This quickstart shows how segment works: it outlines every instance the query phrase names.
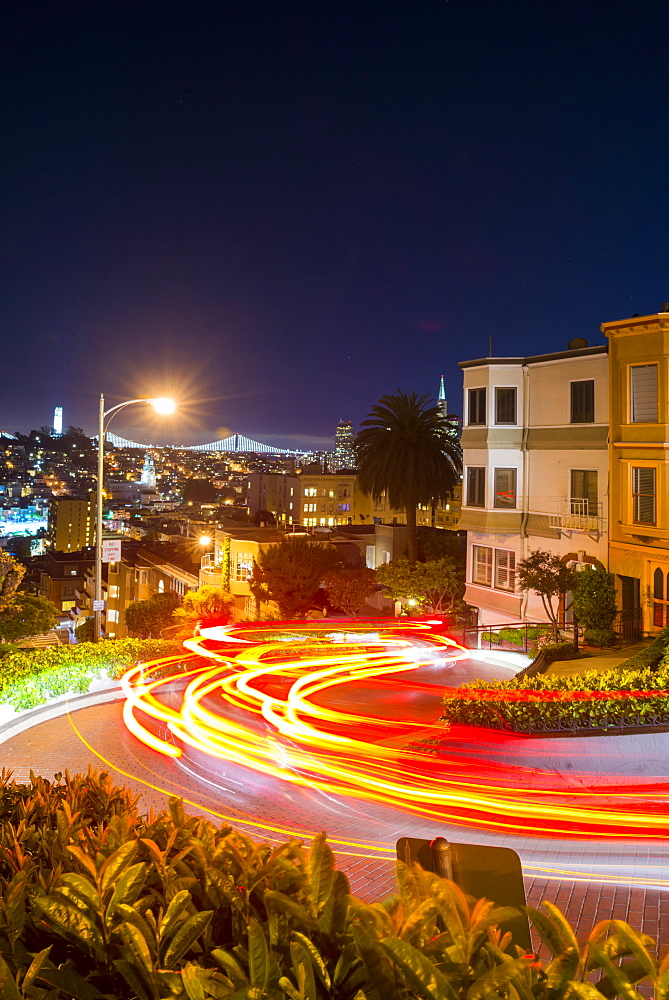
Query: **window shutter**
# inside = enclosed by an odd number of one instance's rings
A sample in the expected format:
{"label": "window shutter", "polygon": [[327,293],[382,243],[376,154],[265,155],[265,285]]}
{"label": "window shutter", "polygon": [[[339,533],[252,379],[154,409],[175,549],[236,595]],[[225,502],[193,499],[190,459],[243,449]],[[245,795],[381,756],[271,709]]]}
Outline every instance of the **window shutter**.
{"label": "window shutter", "polygon": [[631,417],[631,422],[658,422],[657,371],[657,364],[630,367]]}
{"label": "window shutter", "polygon": [[655,510],[656,501],[655,492],[655,468],[633,468],[634,516],[634,522],[645,524],[655,524],[656,517]]}

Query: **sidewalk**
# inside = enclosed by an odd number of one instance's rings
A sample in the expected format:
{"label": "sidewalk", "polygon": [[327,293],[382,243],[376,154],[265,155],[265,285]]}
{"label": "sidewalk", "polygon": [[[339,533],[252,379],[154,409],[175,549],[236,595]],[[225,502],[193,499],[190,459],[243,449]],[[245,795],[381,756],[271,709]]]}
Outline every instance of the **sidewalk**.
{"label": "sidewalk", "polygon": [[567,660],[556,660],[551,663],[546,672],[546,676],[570,676],[592,671],[600,673],[616,667],[649,645],[652,640],[644,639],[632,645],[616,649],[596,649],[588,648],[586,654],[577,659]]}

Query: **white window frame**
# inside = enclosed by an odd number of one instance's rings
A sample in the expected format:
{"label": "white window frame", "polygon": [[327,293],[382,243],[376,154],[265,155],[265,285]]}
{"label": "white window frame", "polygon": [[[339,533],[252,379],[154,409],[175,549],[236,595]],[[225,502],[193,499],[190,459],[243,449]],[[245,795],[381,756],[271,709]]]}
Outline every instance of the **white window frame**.
{"label": "white window frame", "polygon": [[[492,588],[493,574],[493,557],[494,549],[490,546],[472,545],[472,566],[471,570],[472,582],[477,585]],[[479,569],[483,569],[483,574],[479,573]]]}

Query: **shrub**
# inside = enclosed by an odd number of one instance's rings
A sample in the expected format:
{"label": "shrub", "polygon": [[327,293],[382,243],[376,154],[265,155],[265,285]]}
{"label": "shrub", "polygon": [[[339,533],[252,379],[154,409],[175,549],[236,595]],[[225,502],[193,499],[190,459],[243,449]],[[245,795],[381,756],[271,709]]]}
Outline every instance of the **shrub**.
{"label": "shrub", "polygon": [[93,681],[105,677],[116,681],[134,664],[140,661],[179,655],[183,651],[180,643],[158,640],[122,639],[55,647],[31,651],[25,650],[13,652],[2,658],[2,669],[0,673],[0,699],[17,710],[29,710],[68,692],[85,693]]}
{"label": "shrub", "polygon": [[574,575],[573,608],[578,622],[587,630],[609,630],[617,613],[614,575],[604,570],[589,569]]}
{"label": "shrub", "polygon": [[557,642],[547,643],[541,647],[544,654],[550,661],[559,660],[569,660],[575,658],[578,654],[572,642],[564,641],[566,642]]}
{"label": "shrub", "polygon": [[620,664],[620,669],[627,670],[643,669],[647,667],[654,668],[663,663],[669,648],[669,626],[660,632],[650,644],[650,645],[640,651]]}
{"label": "shrub", "polygon": [[614,629],[606,628],[589,628],[584,631],[584,642],[592,646],[605,647],[613,645],[617,639],[617,634]]}
{"label": "shrub", "polygon": [[[444,699],[444,714],[441,719],[448,723],[506,730],[526,731],[534,729],[600,728],[604,730],[621,726],[624,717],[639,719],[639,724],[652,723],[658,717],[665,720],[669,707],[665,692],[669,687],[669,661],[657,669],[623,669],[619,666],[599,674],[590,671],[582,675],[563,677],[551,675],[518,676],[508,681],[477,681],[458,689],[449,690]],[[580,692],[608,692],[612,693],[610,699],[599,694],[592,699],[577,697]],[[622,699],[617,692],[631,692]]]}
{"label": "shrub", "polygon": [[503,628],[499,630],[499,635],[500,639],[507,642],[521,647],[525,641],[525,633],[523,629]]}
{"label": "shrub", "polygon": [[[635,984],[646,979],[658,997],[664,995],[664,967],[655,956],[654,942],[621,921],[602,921],[581,950],[570,926],[550,902],[545,913],[526,908],[536,930],[552,951],[549,979],[540,957],[524,953],[498,925],[518,913],[514,908],[466,898],[456,885],[417,867],[397,863],[398,894],[381,903],[367,904],[350,895],[347,877],[337,869],[324,833],[307,848],[297,840],[272,846],[254,842],[241,832],[186,814],[179,799],[170,800],[169,810],[149,819],[138,816],[136,799],[125,789],[114,787],[107,775],[90,771],[87,776],[56,775],[55,783],[33,776],[29,785],[18,785],[3,776],[0,792],[0,978],[3,997],[30,1000],[132,1000],[231,998],[238,1000],[353,1000],[366,997],[389,1000],[521,997],[525,1000],[636,997]],[[591,981],[598,973],[602,991]]]}

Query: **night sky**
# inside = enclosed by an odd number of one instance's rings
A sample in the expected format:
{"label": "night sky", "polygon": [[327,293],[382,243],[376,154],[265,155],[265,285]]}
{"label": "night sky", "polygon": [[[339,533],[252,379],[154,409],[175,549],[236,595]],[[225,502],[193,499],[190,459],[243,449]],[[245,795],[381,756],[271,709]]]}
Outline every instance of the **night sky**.
{"label": "night sky", "polygon": [[98,395],[103,391],[110,405],[133,396],[178,393],[180,416],[167,426],[152,422],[143,407],[130,408],[114,422],[116,432],[164,443],[198,443],[235,431],[286,446],[330,447],[340,417],[359,423],[380,395],[399,389],[435,395],[443,372],[452,411],[461,410],[459,360],[495,355],[523,355],[564,349],[573,336],[601,344],[600,322],[656,311],[669,298],[667,193],[669,123],[666,63],[667,3],[576,0],[321,0],[270,2],[58,2],[9,0],[2,6],[2,232],[0,429],[22,431],[52,422],[53,406],[63,404],[65,422],[95,433]]}

